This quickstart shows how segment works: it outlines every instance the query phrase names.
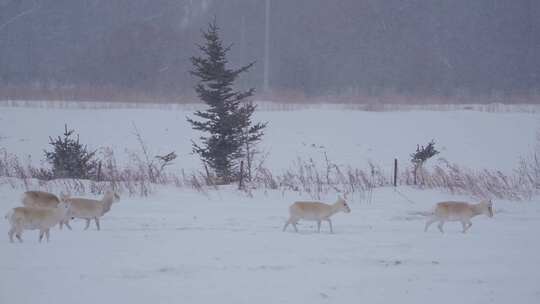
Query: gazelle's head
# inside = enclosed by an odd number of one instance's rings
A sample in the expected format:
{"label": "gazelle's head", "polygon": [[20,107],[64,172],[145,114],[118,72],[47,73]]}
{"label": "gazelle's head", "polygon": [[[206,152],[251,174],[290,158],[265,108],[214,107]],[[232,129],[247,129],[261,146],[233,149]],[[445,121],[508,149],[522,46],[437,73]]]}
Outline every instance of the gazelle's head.
{"label": "gazelle's head", "polygon": [[340,196],[338,196],[337,202],[334,204],[336,205],[338,210],[343,212],[346,213],[350,213],[351,211],[351,210],[345,199],[344,199]]}
{"label": "gazelle's head", "polygon": [[60,197],[60,201],[63,202],[67,202],[70,197],[70,195],[63,192],[61,192],[59,196]]}
{"label": "gazelle's head", "polygon": [[71,205],[70,203],[65,201],[61,201],[57,206],[58,209],[62,211],[62,214],[68,214],[68,213],[70,209]]}
{"label": "gazelle's head", "polygon": [[480,203],[482,213],[491,218],[493,217],[493,204],[491,200],[485,200],[481,202]]}
{"label": "gazelle's head", "polygon": [[113,203],[119,202],[120,200],[120,195],[116,192],[111,190],[107,190],[104,195],[105,198],[107,198],[111,199]]}

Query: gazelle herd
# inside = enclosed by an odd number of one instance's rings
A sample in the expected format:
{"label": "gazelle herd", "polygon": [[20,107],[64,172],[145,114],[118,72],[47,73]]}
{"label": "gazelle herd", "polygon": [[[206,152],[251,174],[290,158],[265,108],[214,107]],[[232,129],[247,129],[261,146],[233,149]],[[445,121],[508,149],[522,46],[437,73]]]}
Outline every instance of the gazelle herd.
{"label": "gazelle herd", "polygon": [[[446,221],[458,221],[462,223],[463,228],[462,232],[466,233],[468,229],[472,226],[471,218],[484,213],[488,217],[493,217],[493,205],[491,200],[474,204],[463,202],[448,201],[437,203],[433,211],[428,213],[424,231],[426,232],[431,224],[435,222],[439,222],[438,227],[441,233],[444,233],[443,226]],[[317,221],[317,231],[320,232],[321,222],[326,220],[329,224],[330,232],[333,233],[332,223],[330,217],[339,212],[350,213],[351,210],[346,201],[338,195],[338,200],[331,205],[320,202],[307,202],[299,201],[292,204],[289,208],[289,217],[283,228],[284,232],[290,223],[293,226],[295,231],[299,232],[296,225],[299,220]]]}
{"label": "gazelle herd", "polygon": [[[11,226],[8,233],[10,242],[14,241],[14,235],[21,243],[23,230],[39,230],[39,241],[41,242],[44,236],[49,241],[50,228],[58,224],[60,228],[64,225],[70,229],[69,220],[77,218],[86,220],[85,230],[89,228],[90,222],[94,220],[97,230],[100,230],[100,218],[110,211],[113,203],[117,202],[121,199],[116,192],[106,191],[101,200],[71,197],[62,194],[59,198],[51,193],[39,191],[26,191],[21,200],[23,207],[17,207],[8,212],[5,217],[9,222]],[[483,214],[489,217],[493,217],[493,203],[489,200],[473,204],[465,202],[448,201],[437,203],[432,212],[428,212],[424,231],[427,231],[431,224],[438,222],[438,228],[442,234],[445,221],[459,221],[462,225],[464,234],[472,225],[471,218],[478,215]],[[317,222],[317,231],[320,232],[322,221],[328,222],[330,233],[333,233],[331,217],[338,212],[350,213],[351,209],[344,198],[339,195],[337,201],[331,204],[315,201],[298,201],[289,206],[289,217],[284,226],[283,231],[290,225],[298,232],[297,224],[300,220],[313,221]]]}
{"label": "gazelle herd", "polygon": [[70,230],[69,219],[80,218],[87,220],[85,231],[88,227],[91,219],[94,219],[98,230],[100,229],[99,222],[99,218],[109,211],[110,211],[112,203],[119,201],[120,198],[118,194],[112,191],[106,191],[101,201],[97,200],[81,198],[73,198],[65,195],[61,195],[60,199],[55,195],[51,193],[40,191],[28,191],[23,194],[21,201],[24,207],[17,207],[8,212],[5,217],[9,222],[11,226],[8,233],[11,243],[14,235],[21,243],[23,230],[39,230],[39,241],[41,242],[45,235],[48,242],[50,229],[58,224],[60,228],[65,224]]}

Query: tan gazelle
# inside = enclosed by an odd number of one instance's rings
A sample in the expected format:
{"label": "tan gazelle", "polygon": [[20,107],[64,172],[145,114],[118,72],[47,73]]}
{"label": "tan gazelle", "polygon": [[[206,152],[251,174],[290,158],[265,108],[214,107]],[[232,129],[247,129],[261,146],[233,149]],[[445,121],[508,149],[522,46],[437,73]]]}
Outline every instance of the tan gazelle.
{"label": "tan gazelle", "polygon": [[101,217],[110,210],[113,203],[119,201],[120,199],[119,195],[115,192],[111,191],[106,191],[102,199],[100,200],[62,196],[61,200],[67,202],[71,204],[70,210],[69,217],[75,218],[86,219],[86,225],[85,230],[88,229],[91,220],[93,219],[96,224],[97,230],[100,230],[100,225],[99,218]]}
{"label": "tan gazelle", "polygon": [[49,234],[50,228],[64,220],[65,220],[69,212],[70,203],[61,202],[56,207],[52,208],[17,207],[12,209],[5,217],[10,223],[11,227],[8,233],[11,242],[13,242],[13,236],[14,234],[21,243],[22,239],[21,237],[24,230],[33,230],[40,229],[39,239],[40,243],[45,235],[48,242],[49,240]]}
{"label": "tan gazelle", "polygon": [[337,201],[333,204],[329,204],[313,201],[298,201],[292,204],[289,208],[289,218],[282,229],[285,231],[289,224],[292,224],[296,232],[298,232],[296,224],[300,220],[316,221],[318,227],[317,231],[320,232],[321,222],[326,220],[329,224],[331,233],[333,233],[332,223],[330,217],[339,212],[350,213],[351,210],[346,201],[342,197],[338,197]]}
{"label": "tan gazelle", "polygon": [[437,203],[431,215],[429,215],[425,226],[425,231],[427,231],[430,225],[435,222],[439,222],[438,227],[442,234],[443,232],[443,226],[446,221],[459,221],[462,225],[464,234],[472,225],[471,218],[478,215],[483,214],[489,217],[493,217],[493,205],[491,200],[473,204],[465,202],[447,201]]}

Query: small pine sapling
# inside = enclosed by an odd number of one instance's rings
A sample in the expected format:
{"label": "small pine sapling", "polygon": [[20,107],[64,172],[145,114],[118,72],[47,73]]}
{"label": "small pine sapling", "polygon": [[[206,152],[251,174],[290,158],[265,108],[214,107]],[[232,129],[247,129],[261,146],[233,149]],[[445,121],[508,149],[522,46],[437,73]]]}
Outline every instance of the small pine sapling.
{"label": "small pine sapling", "polygon": [[52,175],[56,178],[73,178],[90,179],[95,177],[98,164],[98,162],[94,159],[96,151],[88,151],[87,146],[80,144],[79,135],[77,135],[76,139],[72,137],[75,131],[73,130],[69,130],[66,124],[63,137],[59,136],[55,139],[49,136],[50,141],[49,144],[53,147],[52,151],[44,151],[46,159],[52,166]]}

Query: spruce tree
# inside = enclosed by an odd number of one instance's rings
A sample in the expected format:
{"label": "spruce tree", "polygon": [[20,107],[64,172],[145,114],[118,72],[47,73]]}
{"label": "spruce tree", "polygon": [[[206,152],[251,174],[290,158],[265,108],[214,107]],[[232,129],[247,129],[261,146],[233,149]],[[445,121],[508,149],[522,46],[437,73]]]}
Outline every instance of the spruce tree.
{"label": "spruce tree", "polygon": [[214,170],[219,183],[228,183],[235,180],[238,176],[238,164],[240,159],[249,155],[249,149],[257,142],[261,140],[266,123],[260,123],[252,124],[251,116],[256,109],[256,105],[246,100],[254,94],[254,88],[244,91],[238,91],[233,88],[234,83],[238,76],[252,67],[254,63],[249,64],[238,69],[230,69],[226,67],[228,61],[226,56],[231,46],[224,47],[219,35],[219,29],[214,20],[203,34],[205,45],[198,45],[203,57],[192,57],[191,61],[194,67],[191,74],[198,78],[195,90],[199,98],[208,105],[208,109],[193,114],[202,120],[187,119],[191,124],[193,129],[207,133],[200,137],[200,143],[193,142],[193,151],[199,155],[204,163]]}
{"label": "spruce tree", "polygon": [[94,178],[98,164],[94,158],[96,151],[89,152],[85,145],[80,144],[78,134],[76,139],[73,138],[74,130],[68,130],[67,125],[65,125],[65,130],[63,136],[63,138],[59,136],[54,140],[51,136],[49,144],[53,147],[53,151],[44,151],[46,159],[52,166],[52,170],[54,178],[81,178],[83,179]]}

